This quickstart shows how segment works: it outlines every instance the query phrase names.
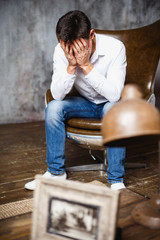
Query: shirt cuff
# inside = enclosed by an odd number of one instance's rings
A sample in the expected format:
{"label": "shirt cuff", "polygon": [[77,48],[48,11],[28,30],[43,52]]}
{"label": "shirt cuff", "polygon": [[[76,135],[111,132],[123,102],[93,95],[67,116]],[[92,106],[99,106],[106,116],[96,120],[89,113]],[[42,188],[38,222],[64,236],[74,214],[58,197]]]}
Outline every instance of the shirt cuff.
{"label": "shirt cuff", "polygon": [[70,90],[72,87],[74,83],[76,77],[75,73],[74,75],[68,73],[66,69],[65,73],[65,77],[64,75],[65,82],[64,83],[65,89],[67,92],[70,91]]}
{"label": "shirt cuff", "polygon": [[100,92],[105,80],[105,77],[100,74],[96,69],[95,67],[94,67],[89,74],[86,75],[85,78],[88,84],[93,87],[96,91]]}

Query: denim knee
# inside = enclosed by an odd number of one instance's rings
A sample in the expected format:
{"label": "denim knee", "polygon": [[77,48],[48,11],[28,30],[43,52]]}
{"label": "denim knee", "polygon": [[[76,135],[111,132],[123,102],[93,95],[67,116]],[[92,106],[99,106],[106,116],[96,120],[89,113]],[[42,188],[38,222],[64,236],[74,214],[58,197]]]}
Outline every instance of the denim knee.
{"label": "denim knee", "polygon": [[59,120],[63,120],[63,101],[55,100],[54,100],[50,102],[47,106],[45,110],[45,119],[46,123],[50,124],[51,123],[55,123],[59,121]]}
{"label": "denim knee", "polygon": [[116,102],[112,103],[108,102],[104,105],[101,115],[102,118],[111,108],[113,106],[117,103]]}

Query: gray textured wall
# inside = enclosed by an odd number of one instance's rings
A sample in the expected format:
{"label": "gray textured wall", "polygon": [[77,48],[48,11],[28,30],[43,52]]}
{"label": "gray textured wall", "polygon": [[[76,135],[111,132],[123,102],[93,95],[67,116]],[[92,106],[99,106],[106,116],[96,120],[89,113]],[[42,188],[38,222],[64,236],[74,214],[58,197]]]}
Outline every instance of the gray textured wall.
{"label": "gray textured wall", "polygon": [[[156,0],[105,0],[44,0],[0,0],[0,101],[1,105],[0,118],[0,123],[9,123],[40,120],[44,119],[44,97],[46,89],[49,88],[52,71],[52,57],[54,48],[57,43],[55,32],[56,23],[59,17],[70,10],[78,9],[83,11],[88,15],[91,20],[93,28],[120,29],[134,28],[146,25],[160,19],[160,1]],[[158,89],[158,80],[156,83],[156,89]]]}

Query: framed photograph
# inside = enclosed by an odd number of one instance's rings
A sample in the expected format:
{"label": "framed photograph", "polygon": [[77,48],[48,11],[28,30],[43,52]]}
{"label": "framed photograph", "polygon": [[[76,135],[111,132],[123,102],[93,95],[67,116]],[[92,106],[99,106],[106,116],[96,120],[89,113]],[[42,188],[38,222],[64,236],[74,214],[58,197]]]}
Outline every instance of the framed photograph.
{"label": "framed photograph", "polygon": [[117,214],[119,202],[119,192],[110,190],[108,187],[84,183],[68,180],[56,180],[39,175],[36,176],[37,184],[34,196],[34,205],[32,229],[32,240],[72,240],[114,240],[115,238],[117,218]]}

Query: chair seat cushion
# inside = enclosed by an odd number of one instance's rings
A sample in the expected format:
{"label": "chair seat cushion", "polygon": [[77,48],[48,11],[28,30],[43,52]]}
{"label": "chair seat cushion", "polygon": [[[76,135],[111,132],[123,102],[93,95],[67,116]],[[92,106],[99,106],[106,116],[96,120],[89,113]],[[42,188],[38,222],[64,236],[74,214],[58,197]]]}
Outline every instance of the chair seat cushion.
{"label": "chair seat cushion", "polygon": [[76,128],[67,126],[66,128],[66,132],[72,134],[83,135],[87,135],[90,136],[88,135],[93,136],[101,136],[102,135],[100,130],[91,130]]}
{"label": "chair seat cushion", "polygon": [[101,123],[101,119],[97,119],[85,118],[70,118],[72,119],[68,120],[67,125],[73,128],[83,129],[94,130],[99,130],[100,132],[102,124]]}

